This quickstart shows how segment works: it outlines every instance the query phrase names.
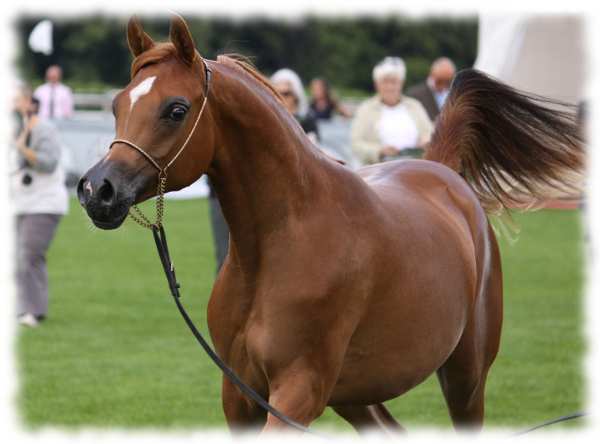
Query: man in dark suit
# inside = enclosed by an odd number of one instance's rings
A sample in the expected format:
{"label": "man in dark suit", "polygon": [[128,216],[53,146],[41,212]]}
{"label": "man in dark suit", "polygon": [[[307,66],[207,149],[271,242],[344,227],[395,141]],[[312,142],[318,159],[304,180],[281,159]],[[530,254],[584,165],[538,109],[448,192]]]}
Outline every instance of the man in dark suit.
{"label": "man in dark suit", "polygon": [[450,85],[456,71],[454,63],[448,57],[442,57],[437,59],[432,63],[429,76],[426,80],[410,88],[406,91],[406,95],[414,98],[420,101],[432,121],[437,117],[449,92]]}

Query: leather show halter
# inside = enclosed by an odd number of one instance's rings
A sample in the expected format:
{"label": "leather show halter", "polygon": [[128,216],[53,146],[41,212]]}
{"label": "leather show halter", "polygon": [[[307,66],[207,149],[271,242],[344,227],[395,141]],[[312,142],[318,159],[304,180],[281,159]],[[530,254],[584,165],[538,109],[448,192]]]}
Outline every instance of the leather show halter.
{"label": "leather show halter", "polygon": [[187,146],[198,125],[206,106],[212,78],[212,72],[204,60],[201,57],[205,72],[205,80],[203,95],[204,96],[202,104],[193,126],[185,140],[171,160],[163,167],[149,154],[143,149],[135,143],[125,139],[114,139],[109,146],[109,150],[117,143],[122,143],[136,150],[152,164],[158,171],[157,193],[156,206],[156,221],[152,224],[136,205],[132,205],[133,212],[130,211],[129,216],[136,222],[145,228],[162,227],[162,219],[164,208],[164,195],[166,187],[167,174],[167,170],[177,159]]}
{"label": "leather show halter", "polygon": [[283,414],[273,407],[253,389],[241,380],[235,373],[215,352],[197,329],[180,301],[180,285],[177,281],[174,266],[170,258],[165,231],[162,222],[168,168],[174,163],[186,147],[196,129],[206,107],[212,78],[212,72],[202,57],[205,73],[204,98],[199,112],[193,126],[185,140],[171,160],[163,167],[149,154],[134,142],[124,139],[115,139],[110,143],[109,150],[117,143],[122,143],[136,150],[158,170],[158,178],[156,208],[156,220],[153,224],[141,211],[136,205],[132,205],[133,212],[130,211],[129,215],[135,222],[144,227],[152,230],[159,257],[164,270],[171,294],[181,315],[200,345],[231,382],[239,388],[241,392],[253,400],[265,410],[289,426],[303,432],[319,436],[306,427]]}

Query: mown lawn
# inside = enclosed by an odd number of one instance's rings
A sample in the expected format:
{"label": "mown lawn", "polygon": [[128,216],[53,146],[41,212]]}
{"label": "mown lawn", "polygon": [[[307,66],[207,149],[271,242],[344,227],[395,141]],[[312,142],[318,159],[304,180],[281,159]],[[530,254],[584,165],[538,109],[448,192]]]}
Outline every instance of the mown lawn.
{"label": "mown lawn", "polygon": [[[150,427],[187,429],[225,426],[220,399],[221,374],[197,346],[170,298],[150,233],[129,222],[117,231],[106,232],[93,228],[78,204],[72,200],[71,213],[63,220],[48,257],[52,299],[49,318],[39,329],[19,329],[16,352],[20,386],[17,407],[27,428],[44,426],[77,427],[81,426],[133,428]],[[501,239],[505,285],[505,319],[500,353],[488,378],[486,412],[488,426],[520,428],[585,407],[585,379],[582,364],[585,351],[583,332],[583,271],[582,230],[579,211],[544,211],[514,216],[522,231],[514,246]],[[168,201],[166,215],[170,247],[182,286],[183,300],[202,331],[206,334],[206,306],[214,275],[213,248],[206,200]],[[398,420],[409,429],[421,426],[450,427],[450,421],[435,376],[409,393],[386,404]],[[348,426],[328,409],[315,426],[348,430]]]}

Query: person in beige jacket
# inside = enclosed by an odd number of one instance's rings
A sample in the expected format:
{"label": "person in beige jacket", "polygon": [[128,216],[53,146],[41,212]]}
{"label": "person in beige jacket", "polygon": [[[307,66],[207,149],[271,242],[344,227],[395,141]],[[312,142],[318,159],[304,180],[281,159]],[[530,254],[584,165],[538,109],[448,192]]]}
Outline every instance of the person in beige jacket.
{"label": "person in beige jacket", "polygon": [[433,125],[421,103],[415,99],[401,95],[406,72],[406,68],[403,60],[397,57],[387,57],[373,69],[373,78],[377,94],[360,105],[356,112],[351,131],[351,139],[352,151],[363,164],[370,164],[382,161],[388,158],[405,157],[403,152],[411,152],[415,148],[421,148],[429,141],[433,129]]}

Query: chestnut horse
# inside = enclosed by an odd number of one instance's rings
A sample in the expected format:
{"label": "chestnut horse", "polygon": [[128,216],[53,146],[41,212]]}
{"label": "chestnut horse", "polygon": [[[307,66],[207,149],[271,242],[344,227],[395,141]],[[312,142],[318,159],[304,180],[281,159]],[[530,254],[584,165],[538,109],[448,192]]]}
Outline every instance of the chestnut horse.
{"label": "chestnut horse", "polygon": [[[486,213],[543,199],[548,189],[571,189],[570,172],[582,167],[582,151],[576,128],[565,113],[550,110],[538,101],[471,69],[458,73],[426,154],[427,160],[405,160],[373,165],[354,172],[322,154],[309,140],[267,80],[242,61],[221,55],[215,62],[200,57],[184,20],[176,16],[171,22],[170,43],[154,43],[135,18],[129,21],[127,35],[134,58],[130,84],[115,97],[116,139],[107,155],[87,172],[78,185],[78,195],[90,218],[99,228],[119,228],[132,205],[156,195],[157,170],[133,144],[142,148],[161,168],[173,160],[168,172],[167,191],[181,189],[207,174],[212,182],[231,232],[229,253],[215,283],[208,307],[208,326],[217,353],[239,376],[284,415],[307,426],[329,406],[359,430],[371,426],[389,431],[401,429],[382,403],[403,394],[436,372],[455,427],[481,427],[484,416],[484,390],[487,374],[498,350],[502,320],[502,277],[499,250]],[[279,419],[267,413],[224,378],[222,386],[222,403],[229,428],[261,427],[267,431],[285,427]],[[206,65],[212,73],[212,83],[205,101]],[[190,135],[188,146],[178,154]]]}

